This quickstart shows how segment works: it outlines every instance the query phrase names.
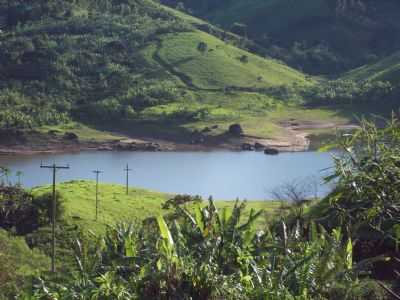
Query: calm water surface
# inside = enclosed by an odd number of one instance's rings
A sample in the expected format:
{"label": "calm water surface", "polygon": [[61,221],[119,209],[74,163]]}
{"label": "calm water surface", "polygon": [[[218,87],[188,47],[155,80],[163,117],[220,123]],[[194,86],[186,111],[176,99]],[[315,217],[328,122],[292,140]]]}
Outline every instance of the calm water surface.
{"label": "calm water surface", "polygon": [[[73,154],[49,154],[29,156],[0,156],[0,165],[6,166],[14,171],[23,171],[22,181],[24,186],[29,187],[51,183],[51,170],[39,168],[42,160],[44,164],[69,164],[70,170],[62,170],[57,173],[57,182],[78,179],[95,179],[92,170],[99,169],[105,171],[100,176],[100,181],[121,184],[125,184],[125,174],[123,170],[127,163],[133,170],[130,174],[130,185],[170,193],[185,193],[207,197],[211,195],[216,199],[225,200],[238,198],[242,199],[259,200],[271,198],[271,191],[283,183],[307,178],[320,179],[330,171],[325,170],[333,165],[331,154],[314,152],[290,153],[284,153],[277,156],[270,156],[255,152],[232,152],[227,151],[207,152],[84,152]],[[318,188],[318,192],[321,196],[330,189],[322,184]]]}

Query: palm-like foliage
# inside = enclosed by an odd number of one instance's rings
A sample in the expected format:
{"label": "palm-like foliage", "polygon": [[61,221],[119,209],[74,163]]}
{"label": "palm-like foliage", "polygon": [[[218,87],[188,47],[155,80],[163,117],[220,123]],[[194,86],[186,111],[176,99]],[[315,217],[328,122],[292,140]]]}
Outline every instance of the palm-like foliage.
{"label": "palm-like foliage", "polygon": [[2,166],[0,166],[0,173],[1,185],[7,185],[11,182],[9,182],[9,177],[11,174],[11,170],[9,168]]}
{"label": "palm-like foliage", "polygon": [[335,159],[336,171],[328,180],[338,179],[337,189],[328,197],[332,205],[330,218],[338,220],[340,224],[345,224],[348,228],[352,226],[353,235],[357,233],[357,227],[373,229],[380,232],[386,237],[395,237],[394,227],[400,222],[400,128],[398,119],[393,118],[385,129],[379,130],[373,123],[366,121],[361,122],[362,128],[353,134],[343,137],[340,141],[340,147],[344,152],[343,156]]}
{"label": "palm-like foliage", "polygon": [[265,299],[331,299],[337,297],[344,299],[358,299],[352,291],[360,291],[362,283],[358,278],[358,274],[365,266],[353,264],[352,256],[353,252],[352,241],[344,236],[339,229],[329,233],[313,223],[309,225],[310,230],[307,236],[302,234],[300,222],[290,228],[282,221],[276,233],[257,231],[254,224],[261,212],[250,212],[247,218],[243,218],[244,204],[237,202],[232,211],[218,210],[211,199],[206,206],[175,206],[174,218],[170,219],[160,216],[144,225],[120,224],[115,227],[110,227],[103,238],[88,243],[80,242],[76,244],[78,271],[68,285],[63,287],[58,286],[42,287],[41,291],[56,291],[59,298],[78,299]]}

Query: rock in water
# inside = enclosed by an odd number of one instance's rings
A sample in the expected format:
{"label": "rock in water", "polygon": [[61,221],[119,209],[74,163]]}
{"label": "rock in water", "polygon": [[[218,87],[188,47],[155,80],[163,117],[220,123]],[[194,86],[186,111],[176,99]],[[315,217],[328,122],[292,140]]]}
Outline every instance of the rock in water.
{"label": "rock in water", "polygon": [[243,143],[241,147],[243,149],[241,150],[248,151],[252,151],[254,150],[254,146],[248,143]]}
{"label": "rock in water", "polygon": [[265,154],[268,155],[278,155],[279,153],[280,152],[276,149],[272,148],[266,148],[264,151]]}
{"label": "rock in water", "polygon": [[262,150],[266,148],[266,146],[258,142],[257,141],[254,145],[255,149],[258,150]]}

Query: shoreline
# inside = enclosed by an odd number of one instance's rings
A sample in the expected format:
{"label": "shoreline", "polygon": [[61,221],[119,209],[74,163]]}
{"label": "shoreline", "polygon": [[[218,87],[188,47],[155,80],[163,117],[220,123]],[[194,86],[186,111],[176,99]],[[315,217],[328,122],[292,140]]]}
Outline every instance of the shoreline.
{"label": "shoreline", "polygon": [[[69,146],[60,148],[52,147],[39,148],[23,146],[5,147],[0,146],[0,156],[27,156],[43,154],[52,154],[75,153],[94,151],[99,152],[214,152],[221,151],[244,152],[263,152],[263,150],[246,150],[232,146],[228,146],[224,145],[219,147],[215,146],[197,146],[177,144],[172,148],[154,150],[138,149],[134,150],[104,149],[102,145],[96,146],[89,146],[81,145],[73,147]],[[266,148],[278,150],[280,153],[297,152],[306,152],[311,150],[309,148],[301,149],[297,148],[289,149],[286,147],[279,149],[268,147]]]}
{"label": "shoreline", "polygon": [[[309,141],[305,135],[303,144],[292,144],[282,141],[277,141],[252,137],[244,136],[240,138],[232,138],[219,143],[212,143],[192,144],[153,139],[130,139],[114,141],[98,142],[66,142],[50,143],[38,145],[19,144],[13,145],[0,145],[0,156],[9,156],[49,154],[76,153],[90,151],[105,151],[109,152],[113,151],[134,152],[200,152],[223,151],[248,152],[253,151],[262,152],[266,149],[274,149],[280,152],[303,152],[309,150]],[[255,144],[261,145],[256,149]]]}
{"label": "shoreline", "polygon": [[270,150],[275,154],[283,152],[303,152],[310,151],[312,146],[311,142],[312,130],[326,129],[331,130],[353,130],[359,127],[352,124],[345,124],[309,122],[299,122],[295,120],[289,120],[279,124],[283,128],[285,133],[275,138],[265,138],[243,134],[239,135],[226,134],[221,136],[206,136],[199,142],[191,143],[175,140],[147,137],[136,137],[122,136],[122,138],[111,139],[102,141],[90,140],[79,140],[78,136],[72,133],[72,137],[67,138],[63,136],[41,133],[36,131],[9,133],[0,140],[0,155],[8,156],[71,153],[77,153],[87,151],[116,151],[139,152],[179,152],[240,151],[253,151],[264,152],[269,155],[266,150]]}

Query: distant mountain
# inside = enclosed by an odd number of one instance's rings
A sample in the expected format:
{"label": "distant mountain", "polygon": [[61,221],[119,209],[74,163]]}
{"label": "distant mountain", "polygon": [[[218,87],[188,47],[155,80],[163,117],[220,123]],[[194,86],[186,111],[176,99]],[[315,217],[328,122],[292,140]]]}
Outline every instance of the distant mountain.
{"label": "distant mountain", "polygon": [[[213,23],[247,36],[267,49],[270,55],[283,60],[292,66],[314,74],[336,74],[389,55],[400,49],[400,1],[394,0],[306,0],[302,1],[288,0],[224,0],[220,1],[208,0],[162,0],[163,3],[188,11]],[[245,31],[240,25],[234,23],[240,23],[246,25]]]}

